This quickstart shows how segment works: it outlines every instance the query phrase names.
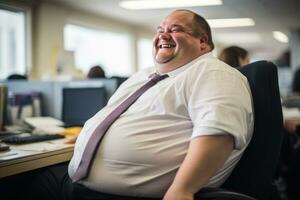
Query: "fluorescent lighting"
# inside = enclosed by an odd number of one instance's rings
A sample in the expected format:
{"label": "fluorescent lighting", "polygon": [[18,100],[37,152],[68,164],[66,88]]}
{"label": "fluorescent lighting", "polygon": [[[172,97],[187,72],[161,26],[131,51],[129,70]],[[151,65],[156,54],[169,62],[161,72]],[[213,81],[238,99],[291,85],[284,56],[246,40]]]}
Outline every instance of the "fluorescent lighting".
{"label": "fluorescent lighting", "polygon": [[278,41],[284,43],[288,43],[289,40],[287,36],[283,33],[279,31],[273,31],[272,34],[273,32],[273,37]]}
{"label": "fluorescent lighting", "polygon": [[214,34],[214,36],[215,40],[222,44],[231,45],[236,44],[234,45],[243,44],[255,44],[263,41],[260,35],[256,33],[252,32],[237,32],[235,33],[218,33]]}
{"label": "fluorescent lighting", "polygon": [[222,0],[174,0],[134,0],[132,1],[122,1],[119,3],[119,7],[120,6],[127,9],[137,10],[142,9],[157,9],[166,8],[185,7],[205,6],[219,5],[223,4]]}
{"label": "fluorescent lighting", "polygon": [[254,20],[250,18],[229,18],[225,19],[211,19],[207,20],[209,24],[212,28],[220,28],[235,27],[250,26],[254,26],[255,24]]}

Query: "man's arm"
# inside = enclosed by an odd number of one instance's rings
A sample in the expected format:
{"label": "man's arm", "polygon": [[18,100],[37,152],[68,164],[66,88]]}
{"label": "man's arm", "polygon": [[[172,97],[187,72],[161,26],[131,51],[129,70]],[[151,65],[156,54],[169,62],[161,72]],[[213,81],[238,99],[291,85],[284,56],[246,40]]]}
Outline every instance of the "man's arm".
{"label": "man's arm", "polygon": [[212,136],[200,136],[195,138],[191,140],[189,148],[186,156],[181,166],[178,171],[172,184],[165,195],[163,200],[192,200],[195,193],[199,191],[208,181],[223,165],[228,158],[231,153],[233,149],[234,143],[234,138],[230,135],[216,135]]}

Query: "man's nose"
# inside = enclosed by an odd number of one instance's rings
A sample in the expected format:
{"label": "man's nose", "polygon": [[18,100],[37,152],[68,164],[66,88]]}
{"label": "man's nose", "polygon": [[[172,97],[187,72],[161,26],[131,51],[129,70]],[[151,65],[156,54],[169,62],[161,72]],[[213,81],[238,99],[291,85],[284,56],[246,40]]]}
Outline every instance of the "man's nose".
{"label": "man's nose", "polygon": [[170,34],[167,32],[162,32],[164,33],[159,33],[159,39],[161,39],[165,40],[170,39]]}

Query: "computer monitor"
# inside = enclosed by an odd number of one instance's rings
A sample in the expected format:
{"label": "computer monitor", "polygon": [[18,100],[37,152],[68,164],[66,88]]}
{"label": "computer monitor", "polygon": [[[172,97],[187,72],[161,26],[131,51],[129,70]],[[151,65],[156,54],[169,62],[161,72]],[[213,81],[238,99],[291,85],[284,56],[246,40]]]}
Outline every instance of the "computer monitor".
{"label": "computer monitor", "polygon": [[54,97],[53,106],[53,110],[54,116],[50,115],[53,117],[57,119],[63,120],[62,113],[64,112],[62,111],[63,105],[63,89],[66,88],[98,88],[102,87],[105,88],[107,99],[108,100],[115,91],[117,87],[116,80],[106,79],[99,79],[95,80],[82,80],[62,81],[54,81],[52,95]]}
{"label": "computer monitor", "polygon": [[102,108],[106,105],[107,101],[107,95],[105,87],[82,87],[80,88],[63,88],[62,117],[63,122],[68,126],[81,126],[91,117],[95,114]]}

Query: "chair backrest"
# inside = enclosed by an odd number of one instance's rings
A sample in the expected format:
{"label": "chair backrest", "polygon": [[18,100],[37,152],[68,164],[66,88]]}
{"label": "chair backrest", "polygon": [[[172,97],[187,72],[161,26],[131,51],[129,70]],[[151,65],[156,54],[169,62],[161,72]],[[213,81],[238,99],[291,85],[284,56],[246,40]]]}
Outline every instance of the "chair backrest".
{"label": "chair backrest", "polygon": [[128,79],[128,77],[113,76],[112,76],[111,79],[115,79],[117,82],[117,87],[119,87],[122,83]]}
{"label": "chair backrest", "polygon": [[222,188],[228,189],[234,191],[249,195],[258,199],[268,199],[271,187],[271,182],[275,173],[279,159],[282,140],[283,138],[283,124],[282,111],[279,92],[277,68],[273,63],[265,61],[259,61],[247,65],[239,70],[247,77],[251,90],[253,98],[255,122],[254,123],[254,131],[252,139],[249,145],[245,151],[241,159],[227,181],[223,184]]}

